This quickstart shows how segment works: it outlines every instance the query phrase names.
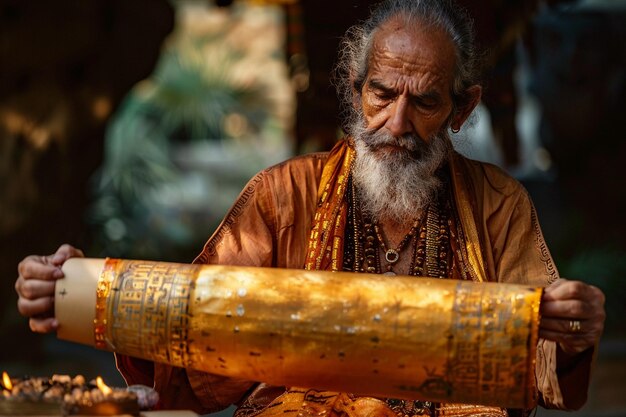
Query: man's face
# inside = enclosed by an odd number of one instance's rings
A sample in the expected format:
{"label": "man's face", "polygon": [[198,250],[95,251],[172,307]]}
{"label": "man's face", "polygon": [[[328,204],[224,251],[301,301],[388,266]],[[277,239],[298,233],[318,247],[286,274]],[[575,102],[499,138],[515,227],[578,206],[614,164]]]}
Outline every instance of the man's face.
{"label": "man's face", "polygon": [[[396,138],[405,137],[426,142],[434,135],[446,129],[451,117],[453,106],[451,94],[456,56],[454,46],[446,33],[440,29],[418,24],[406,28],[403,21],[396,18],[384,23],[375,36],[373,42],[368,74],[361,92],[361,102],[367,130],[376,132]],[[398,142],[385,144],[374,149],[378,152],[392,153],[402,144]]]}

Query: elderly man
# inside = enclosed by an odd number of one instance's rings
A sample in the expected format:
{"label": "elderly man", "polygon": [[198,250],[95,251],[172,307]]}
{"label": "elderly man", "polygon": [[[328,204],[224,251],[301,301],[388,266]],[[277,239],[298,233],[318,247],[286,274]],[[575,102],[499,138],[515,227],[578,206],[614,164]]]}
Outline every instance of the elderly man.
{"label": "elderly man", "polygon": [[[603,292],[581,282],[560,280],[543,238],[530,200],[522,186],[496,167],[463,158],[452,150],[448,130],[458,131],[480,100],[481,88],[475,80],[476,62],[469,17],[449,1],[421,0],[392,0],[383,2],[364,25],[349,30],[338,71],[343,75],[340,89],[350,110],[347,124],[349,137],[330,152],[299,157],[265,170],[252,179],[214,235],[209,240],[195,262],[408,275],[518,283],[546,286],[541,309],[542,316],[535,377],[541,403],[549,408],[576,409],[585,403],[592,357],[604,324]],[[308,401],[305,390],[270,386],[167,366],[118,355],[118,366],[128,383],[155,384],[165,408],[191,408],[201,412],[214,411],[235,402],[240,405],[237,416],[304,416],[315,415],[340,416],[470,415],[491,416],[523,415],[529,410],[509,410],[491,407],[360,397],[345,393],[317,392],[316,401]],[[19,294],[19,311],[30,318],[31,329],[42,332],[54,331],[57,322],[50,316],[54,280],[62,276],[60,267],[67,258],[83,254],[67,244],[49,257],[28,256],[20,265],[16,288]]]}

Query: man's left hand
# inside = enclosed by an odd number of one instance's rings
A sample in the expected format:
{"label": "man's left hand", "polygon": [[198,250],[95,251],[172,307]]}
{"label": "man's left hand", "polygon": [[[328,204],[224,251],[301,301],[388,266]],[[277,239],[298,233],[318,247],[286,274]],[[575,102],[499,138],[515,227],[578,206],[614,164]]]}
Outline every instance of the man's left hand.
{"label": "man's left hand", "polygon": [[605,314],[604,304],[605,296],[599,288],[579,281],[572,281],[564,279],[560,279],[545,288],[540,310],[541,318],[539,337],[558,342],[562,351],[570,356],[574,356],[596,345],[601,337],[604,328]]}

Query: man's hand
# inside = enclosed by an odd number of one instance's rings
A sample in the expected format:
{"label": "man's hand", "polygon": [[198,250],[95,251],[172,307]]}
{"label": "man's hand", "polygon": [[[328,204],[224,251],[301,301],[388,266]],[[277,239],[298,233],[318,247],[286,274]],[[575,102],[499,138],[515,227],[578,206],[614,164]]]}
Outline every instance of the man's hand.
{"label": "man's hand", "polygon": [[558,342],[561,349],[566,355],[572,357],[597,344],[603,332],[605,317],[604,303],[605,297],[602,291],[596,287],[579,281],[571,281],[563,279],[559,279],[545,289],[540,310],[541,318],[539,333],[540,337]]}
{"label": "man's hand", "polygon": [[32,331],[42,333],[47,333],[56,330],[58,324],[54,316],[54,293],[56,280],[64,276],[61,267],[66,260],[72,257],[84,257],[83,252],[65,243],[53,255],[45,256],[30,255],[18,264],[18,277],[15,284],[15,288],[19,296],[18,303],[18,309],[21,314],[29,318],[29,324]]}

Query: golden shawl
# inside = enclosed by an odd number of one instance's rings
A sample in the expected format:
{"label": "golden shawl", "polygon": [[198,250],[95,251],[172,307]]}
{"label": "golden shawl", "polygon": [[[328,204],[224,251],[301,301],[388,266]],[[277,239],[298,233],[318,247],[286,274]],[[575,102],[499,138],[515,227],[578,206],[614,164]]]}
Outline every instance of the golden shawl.
{"label": "golden shawl", "polygon": [[[318,191],[319,201],[309,239],[305,269],[314,270],[328,270],[337,271],[341,270],[343,259],[343,241],[345,232],[347,207],[346,190],[355,152],[349,141],[342,141],[335,146],[331,152],[323,171]],[[485,269],[479,236],[477,230],[470,197],[467,191],[468,186],[459,167],[452,163],[451,168],[454,198],[459,221],[458,232],[464,237],[460,239],[464,247],[459,248],[462,262],[468,267],[469,277],[473,280],[479,282],[489,281]]]}

